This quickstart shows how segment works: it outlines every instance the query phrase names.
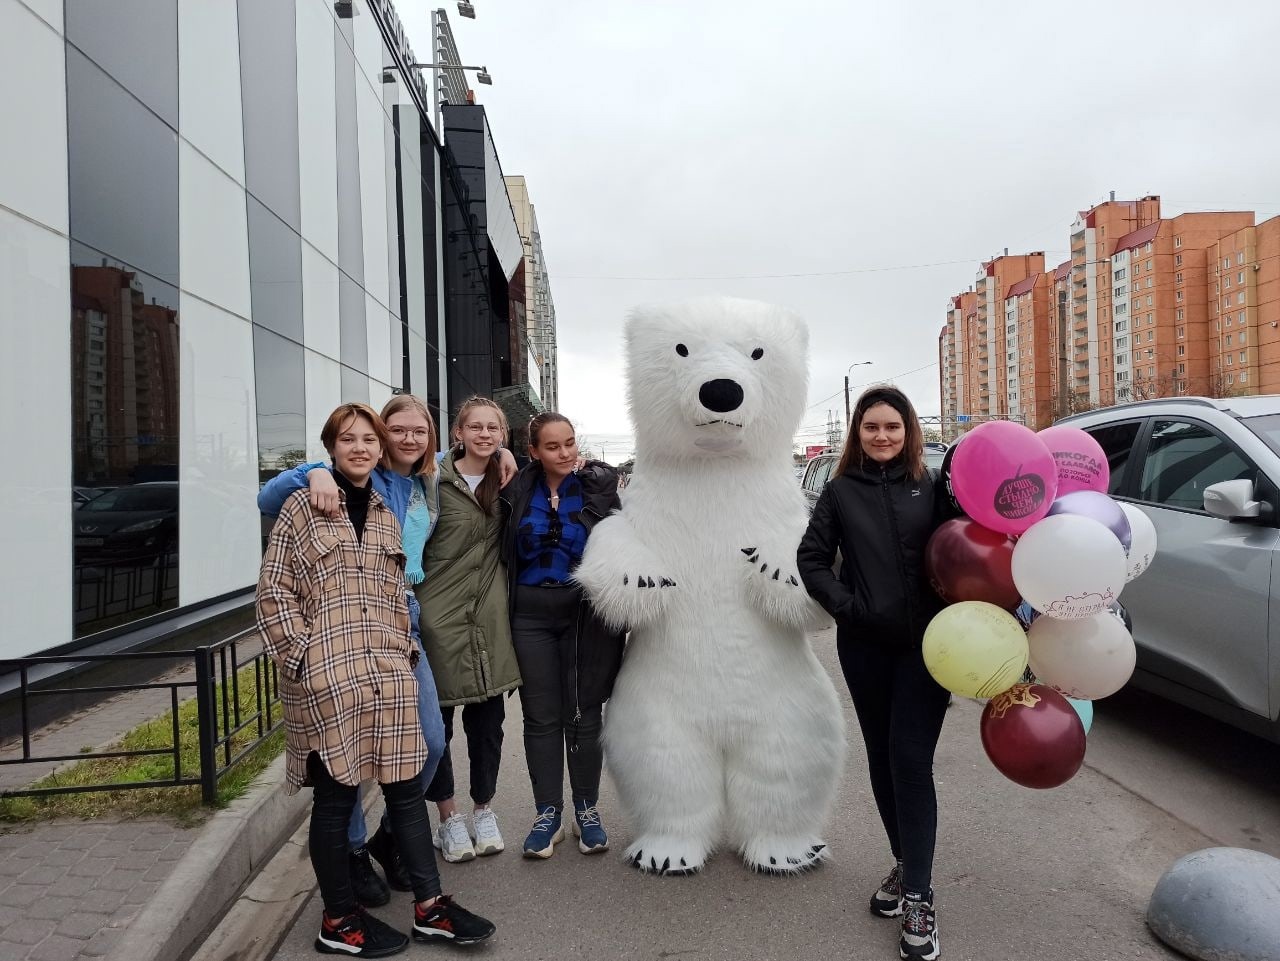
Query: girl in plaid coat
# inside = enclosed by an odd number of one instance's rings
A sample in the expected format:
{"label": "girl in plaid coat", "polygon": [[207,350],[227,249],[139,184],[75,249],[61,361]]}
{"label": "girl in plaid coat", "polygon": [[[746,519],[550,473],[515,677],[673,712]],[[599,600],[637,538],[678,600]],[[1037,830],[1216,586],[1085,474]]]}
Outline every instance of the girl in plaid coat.
{"label": "girl in plaid coat", "polygon": [[421,653],[411,639],[405,595],[405,559],[398,522],[380,495],[370,486],[370,476],[389,441],[386,426],[367,404],[344,404],[332,413],[320,436],[332,458],[342,509],[336,518],[313,512],[303,491],[288,497],[272,532],[262,566],[257,597],[258,628],[278,669],[286,725],[287,769],[290,791],[307,784],[315,790],[308,845],[326,909],[314,947],[320,952],[379,958],[403,950],[409,938],[360,909],[352,892],[347,853],[347,825],[360,781],[371,778],[379,781],[415,899],[412,933],[417,940],[473,943],[491,936],[494,924],[467,911],[442,894],[421,793],[420,773],[428,756],[417,711],[418,691],[413,668]]}

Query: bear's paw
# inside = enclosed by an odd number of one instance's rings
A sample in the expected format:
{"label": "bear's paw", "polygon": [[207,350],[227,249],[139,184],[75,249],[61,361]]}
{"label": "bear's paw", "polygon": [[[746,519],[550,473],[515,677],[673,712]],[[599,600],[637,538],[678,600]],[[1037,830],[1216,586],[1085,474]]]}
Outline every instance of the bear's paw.
{"label": "bear's paw", "polygon": [[830,857],[829,849],[824,841],[814,835],[806,835],[789,837],[766,835],[751,838],[742,845],[741,854],[746,865],[758,873],[785,875],[794,875],[813,870]]}
{"label": "bear's paw", "polygon": [[679,876],[695,874],[703,867],[710,852],[704,842],[657,835],[646,835],[637,839],[624,851],[624,860],[642,872],[656,874],[660,876]]}

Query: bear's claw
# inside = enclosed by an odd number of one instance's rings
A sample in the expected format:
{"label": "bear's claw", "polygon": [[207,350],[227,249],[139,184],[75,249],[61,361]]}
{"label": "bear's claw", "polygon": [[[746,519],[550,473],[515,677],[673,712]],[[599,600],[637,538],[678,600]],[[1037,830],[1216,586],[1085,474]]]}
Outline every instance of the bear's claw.
{"label": "bear's claw", "polygon": [[[671,578],[661,576],[656,580],[650,576],[642,575],[636,576],[636,585],[638,588],[669,587],[675,587],[679,585]],[[622,584],[625,586],[629,585],[630,581],[629,575],[624,573],[622,576]]]}

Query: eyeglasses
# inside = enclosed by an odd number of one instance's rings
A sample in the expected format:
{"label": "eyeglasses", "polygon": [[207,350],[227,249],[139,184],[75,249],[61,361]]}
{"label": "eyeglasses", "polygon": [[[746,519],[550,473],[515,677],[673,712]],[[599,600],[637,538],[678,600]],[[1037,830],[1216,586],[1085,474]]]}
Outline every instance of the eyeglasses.
{"label": "eyeglasses", "polygon": [[408,436],[419,442],[424,442],[428,440],[430,436],[430,432],[427,428],[410,429],[398,426],[393,426],[388,428],[388,432],[391,437],[397,440],[401,440]]}
{"label": "eyeglasses", "polygon": [[463,430],[468,432],[475,433],[487,432],[492,433],[499,433],[501,429],[500,425],[493,423],[488,424],[470,423],[462,426]]}

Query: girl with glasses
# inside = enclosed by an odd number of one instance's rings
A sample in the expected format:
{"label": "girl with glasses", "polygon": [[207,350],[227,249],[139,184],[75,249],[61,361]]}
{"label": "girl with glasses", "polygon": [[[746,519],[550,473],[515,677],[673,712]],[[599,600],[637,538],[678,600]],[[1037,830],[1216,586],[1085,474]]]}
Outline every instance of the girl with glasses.
{"label": "girl with glasses", "polygon": [[[488,398],[471,397],[460,406],[451,431],[452,446],[439,465],[439,524],[426,546],[424,561],[425,579],[414,587],[422,609],[422,638],[436,678],[445,729],[446,749],[425,796],[438,806],[440,822],[436,842],[447,862],[458,862],[501,852],[505,845],[492,806],[500,764],[505,710],[503,695],[520,686],[521,677],[512,643],[508,616],[506,574],[499,550],[501,470],[493,455],[507,441],[507,421],[500,407]],[[474,806],[470,824],[457,807],[450,751],[455,707],[462,704],[462,724],[466,734],[470,767],[470,793]]]}

